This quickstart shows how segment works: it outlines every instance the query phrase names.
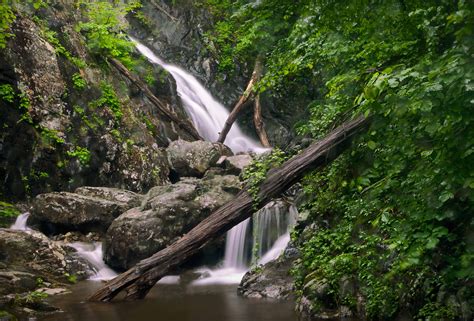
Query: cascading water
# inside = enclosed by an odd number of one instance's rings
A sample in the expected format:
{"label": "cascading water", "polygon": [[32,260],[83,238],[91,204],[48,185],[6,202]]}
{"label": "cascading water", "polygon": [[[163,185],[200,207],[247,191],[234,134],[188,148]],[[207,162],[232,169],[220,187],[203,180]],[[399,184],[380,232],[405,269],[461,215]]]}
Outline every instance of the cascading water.
{"label": "cascading water", "polygon": [[[118,275],[104,263],[103,259],[102,248],[102,244],[98,242],[93,243],[77,242],[74,243],[69,243],[68,245],[75,249],[78,255],[82,257],[88,261],[94,269],[95,275],[91,276],[89,280],[108,280]],[[27,221],[30,214],[28,211],[18,216],[14,224],[10,226],[10,229],[15,230],[27,231],[27,232],[32,230],[27,227]]]}
{"label": "cascading water", "polygon": [[[290,228],[294,226],[298,217],[298,211],[295,205],[291,204],[287,210],[287,215],[282,217],[281,216],[281,209],[278,210],[278,215],[280,215],[280,219],[284,219],[284,230],[282,229],[282,225],[280,225],[279,233],[279,237],[274,241],[272,247],[265,251],[261,251],[259,256],[255,258],[259,264],[265,264],[275,259],[284,251],[290,240]],[[262,227],[262,236],[264,231],[270,227],[269,225]]]}
{"label": "cascading water", "polygon": [[[162,67],[172,75],[176,82],[177,90],[186,111],[201,136],[209,141],[217,141],[219,133],[223,128],[229,113],[224,106],[214,99],[210,93],[206,90],[194,76],[178,67],[166,63],[158,57],[147,47],[134,38],[129,38],[135,43],[138,51],[144,55],[149,61]],[[228,134],[225,142],[235,153],[252,151],[258,153],[268,150],[244,134],[237,124],[234,124]]]}
{"label": "cascading water", "polygon": [[[291,208],[286,207],[282,208],[281,204],[274,203],[267,206],[255,214],[254,218],[245,220],[230,230],[227,234],[225,255],[223,268],[217,270],[205,269],[197,270],[203,274],[209,275],[210,277],[197,280],[192,284],[225,283],[239,283],[242,277],[248,268],[252,249],[252,239],[257,250],[253,259],[253,263],[265,263],[279,256],[286,246],[289,240],[289,227],[292,220],[291,216],[295,214]],[[175,79],[178,93],[186,111],[201,136],[210,141],[217,141],[219,133],[223,128],[229,113],[199,82],[194,76],[176,66],[168,64],[155,55],[150,49],[135,39],[130,37],[138,49],[151,63],[159,65],[169,72]],[[225,143],[235,152],[246,152],[251,151],[259,153],[269,150],[263,147],[245,135],[235,123],[227,136]],[[250,225],[255,226],[251,231]]]}
{"label": "cascading water", "polygon": [[[251,261],[252,265],[261,264],[265,264],[279,257],[284,251],[290,240],[290,235],[289,230],[295,224],[298,213],[296,206],[280,201],[270,203],[248,219],[231,229],[227,234],[225,256],[222,268],[215,270],[205,268],[197,271],[207,276],[192,283],[195,285],[202,285],[220,283],[240,283],[243,276],[249,267],[249,258],[252,257]],[[249,227],[253,225],[252,229]]]}
{"label": "cascading water", "polygon": [[108,267],[103,260],[102,242],[89,243],[81,242],[75,242],[73,243],[67,244],[77,251],[77,254],[86,260],[90,263],[94,270],[95,274],[88,279],[92,280],[109,280],[117,276],[117,273]]}
{"label": "cascading water", "polygon": [[235,226],[227,233],[226,238],[226,245],[224,261],[224,268],[233,268],[244,269],[247,267],[245,253],[245,245],[247,237],[250,220],[249,218]]}
{"label": "cascading water", "polygon": [[29,212],[25,212],[25,213],[19,215],[16,220],[14,224],[10,226],[10,229],[15,230],[19,230],[28,231],[31,229],[27,227],[27,221],[30,214]]}

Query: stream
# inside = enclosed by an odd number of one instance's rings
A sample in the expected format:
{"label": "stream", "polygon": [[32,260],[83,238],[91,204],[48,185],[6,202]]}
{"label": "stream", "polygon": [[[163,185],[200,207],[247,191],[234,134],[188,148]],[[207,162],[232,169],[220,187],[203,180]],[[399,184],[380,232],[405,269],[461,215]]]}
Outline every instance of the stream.
{"label": "stream", "polygon": [[[76,242],[67,244],[77,250],[78,254],[90,263],[96,273],[89,280],[80,282],[72,287],[70,293],[50,297],[47,301],[65,311],[40,318],[41,320],[120,321],[160,320],[173,321],[199,320],[214,321],[289,321],[297,319],[294,309],[294,302],[257,299],[249,299],[238,296],[236,288],[251,264],[264,264],[278,257],[285,249],[290,239],[289,232],[298,215],[295,205],[282,202],[271,202],[252,217],[240,223],[227,233],[225,255],[221,264],[213,269],[206,267],[186,272],[179,276],[169,276],[161,279],[144,300],[132,302],[113,302],[108,304],[85,302],[86,298],[103,285],[103,281],[113,278],[117,274],[103,262],[103,251],[101,242],[91,243]],[[154,64],[160,65],[171,73],[176,81],[178,93],[188,114],[202,136],[214,142],[229,113],[192,75],[176,66],[165,63],[148,48],[132,38],[141,53]],[[252,151],[258,153],[266,151],[261,145],[245,135],[235,123],[227,138],[226,143],[235,153]],[[29,213],[23,213],[11,228],[28,231],[26,224]]]}
{"label": "stream", "polygon": [[285,301],[274,301],[258,299],[248,299],[237,296],[236,285],[198,285],[160,284],[156,285],[144,300],[132,302],[93,303],[81,301],[101,286],[101,282],[89,281],[84,281],[79,283],[72,288],[72,293],[58,296],[51,297],[50,302],[67,313],[59,313],[44,317],[40,320],[57,321],[143,321],[147,320],[164,321],[264,321],[290,321],[297,320],[293,302]]}

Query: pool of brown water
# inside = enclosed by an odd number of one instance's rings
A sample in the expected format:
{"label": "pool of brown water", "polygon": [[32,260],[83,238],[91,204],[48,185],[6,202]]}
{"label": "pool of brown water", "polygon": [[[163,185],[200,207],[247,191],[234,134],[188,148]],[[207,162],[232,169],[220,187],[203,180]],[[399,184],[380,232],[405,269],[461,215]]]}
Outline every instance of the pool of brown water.
{"label": "pool of brown water", "polygon": [[275,301],[263,299],[246,299],[237,295],[237,285],[201,285],[159,284],[153,288],[145,300],[130,302],[97,303],[85,302],[86,298],[102,285],[98,281],[84,281],[74,286],[71,293],[50,298],[49,302],[65,311],[38,319],[48,321],[195,321],[296,321],[297,317],[294,311],[294,302],[283,301]]}

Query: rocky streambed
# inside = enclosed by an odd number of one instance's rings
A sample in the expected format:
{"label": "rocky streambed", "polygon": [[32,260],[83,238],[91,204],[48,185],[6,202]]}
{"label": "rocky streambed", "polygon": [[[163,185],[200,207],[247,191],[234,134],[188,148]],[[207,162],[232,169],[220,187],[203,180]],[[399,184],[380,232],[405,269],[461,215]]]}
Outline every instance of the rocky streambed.
{"label": "rocky streambed", "polygon": [[[128,268],[178,239],[213,211],[231,199],[242,188],[239,176],[242,170],[253,159],[249,154],[234,155],[224,145],[206,142],[188,142],[179,140],[171,143],[166,152],[171,172],[170,181],[150,189],[147,194],[139,194],[122,189],[103,187],[81,187],[72,192],[57,192],[37,195],[29,204],[30,214],[27,224],[34,229],[22,230],[0,229],[0,310],[5,310],[22,319],[34,316],[41,319],[50,313],[73,308],[101,283],[81,282],[94,275],[98,270],[79,254],[74,242],[103,242],[104,259],[107,264],[119,272]],[[179,300],[203,302],[204,306],[212,306],[214,294],[219,300],[236,301],[230,305],[245,306],[251,315],[257,316],[267,304],[237,298],[237,284],[218,286],[208,285],[190,290],[188,285],[177,284],[164,290],[173,292],[171,305],[178,307]],[[290,297],[291,291],[287,268],[277,269],[281,275],[261,273],[264,269],[254,270],[245,278],[240,291],[244,296],[256,298],[260,297],[275,298]],[[177,274],[203,264],[214,264],[223,257],[225,239],[221,238],[211,243],[185,265]],[[282,318],[273,320],[292,320],[292,309],[287,309]],[[245,313],[227,317],[221,320],[244,320]],[[44,301],[46,297],[66,293],[63,300],[54,298]],[[182,313],[178,313],[175,320],[186,320]],[[124,309],[114,304],[110,311]],[[189,313],[193,310],[197,303],[190,303]],[[47,317],[52,320],[65,320],[60,317]],[[146,311],[154,311],[161,308],[159,304],[152,309]],[[161,301],[166,302],[162,294],[157,294]],[[6,314],[4,320],[14,319]],[[109,308],[93,306],[100,310]],[[273,283],[270,279],[281,280]],[[150,305],[148,300],[143,306]],[[279,266],[287,263],[275,263]]]}

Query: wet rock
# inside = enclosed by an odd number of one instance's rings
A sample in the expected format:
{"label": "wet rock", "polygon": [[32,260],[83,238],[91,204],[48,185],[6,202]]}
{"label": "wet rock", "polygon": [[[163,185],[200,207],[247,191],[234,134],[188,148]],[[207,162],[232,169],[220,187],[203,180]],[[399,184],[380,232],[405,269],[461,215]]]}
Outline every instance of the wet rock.
{"label": "wet rock", "polygon": [[168,159],[171,169],[181,177],[191,176],[194,177],[202,177],[208,169],[216,165],[221,156],[231,156],[232,153],[228,147],[222,144],[203,141],[188,142],[183,140],[178,140],[171,143],[167,149]]}
{"label": "wet rock", "polygon": [[240,183],[237,176],[217,176],[200,180],[193,178],[184,178],[176,184],[152,188],[146,196],[142,206],[131,209],[117,218],[107,231],[104,246],[105,262],[115,269],[123,270],[132,266],[142,259],[146,258],[170,244],[191,229],[214,210],[231,200],[240,189]]}
{"label": "wet rock", "polygon": [[89,276],[90,272],[88,263],[76,256],[60,243],[49,240],[46,236],[38,232],[32,231],[29,232],[5,229],[0,229],[0,260],[4,265],[4,270],[2,270],[0,275],[1,283],[9,286],[5,287],[1,287],[5,293],[16,293],[22,288],[26,290],[33,288],[37,278],[41,278],[43,281],[68,283],[67,275],[76,275],[79,280]]}
{"label": "wet rock", "polygon": [[232,156],[226,158],[224,162],[225,169],[231,174],[238,175],[242,172],[242,170],[252,162],[253,158],[248,154],[242,154],[238,155]]}
{"label": "wet rock", "polygon": [[61,192],[50,193],[38,195],[33,201],[33,206],[31,211],[31,215],[28,221],[31,225],[38,226],[40,230],[48,234],[54,234],[63,233],[69,231],[79,231],[83,233],[92,232],[105,232],[115,218],[130,208],[139,204],[141,197],[134,193],[116,189],[84,187],[77,190],[80,194]]}
{"label": "wet rock", "polygon": [[19,293],[34,290],[36,287],[36,276],[30,273],[17,271],[0,271],[0,295],[11,293]]}
{"label": "wet rock", "polygon": [[60,234],[52,236],[51,239],[55,241],[61,241],[65,243],[82,242],[90,243],[97,242],[101,241],[102,237],[102,235],[98,233],[90,232],[85,235],[79,232],[75,231],[71,232],[67,232],[66,234]]}
{"label": "wet rock", "polygon": [[119,203],[123,203],[130,208],[135,207],[140,205],[143,198],[143,196],[139,194],[129,191],[116,188],[100,187],[89,187],[85,186],[76,189],[75,193],[80,195],[98,198],[110,201]]}
{"label": "wet rock", "polygon": [[65,288],[40,288],[35,291],[37,292],[44,293],[48,295],[53,295],[64,294],[69,292],[70,291]]}
{"label": "wet rock", "polygon": [[254,298],[291,299],[294,299],[293,286],[293,279],[289,272],[292,265],[292,260],[288,259],[282,258],[270,262],[262,266],[258,266],[245,274],[239,286],[238,290],[239,294],[245,297]]}

